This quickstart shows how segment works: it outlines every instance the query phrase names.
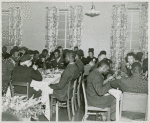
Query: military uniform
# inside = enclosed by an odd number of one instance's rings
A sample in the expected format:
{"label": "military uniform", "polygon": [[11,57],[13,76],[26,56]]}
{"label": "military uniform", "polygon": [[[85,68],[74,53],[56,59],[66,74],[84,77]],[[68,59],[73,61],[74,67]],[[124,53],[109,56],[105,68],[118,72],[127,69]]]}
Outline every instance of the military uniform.
{"label": "military uniform", "polygon": [[51,64],[52,67],[54,68],[58,67],[60,69],[65,69],[64,61],[63,57],[59,57],[59,59],[52,59]]}

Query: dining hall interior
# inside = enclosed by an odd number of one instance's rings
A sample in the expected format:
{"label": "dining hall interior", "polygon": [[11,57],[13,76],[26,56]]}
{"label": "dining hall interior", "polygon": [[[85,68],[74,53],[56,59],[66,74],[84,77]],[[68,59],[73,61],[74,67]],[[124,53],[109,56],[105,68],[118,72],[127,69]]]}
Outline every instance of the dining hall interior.
{"label": "dining hall interior", "polygon": [[51,121],[55,122],[62,121],[103,121],[107,122],[112,121],[148,121],[149,114],[148,109],[148,36],[148,26],[149,2],[71,2],[29,1],[23,2],[1,2],[1,27],[2,57],[2,82],[1,86],[2,94],[2,121]]}

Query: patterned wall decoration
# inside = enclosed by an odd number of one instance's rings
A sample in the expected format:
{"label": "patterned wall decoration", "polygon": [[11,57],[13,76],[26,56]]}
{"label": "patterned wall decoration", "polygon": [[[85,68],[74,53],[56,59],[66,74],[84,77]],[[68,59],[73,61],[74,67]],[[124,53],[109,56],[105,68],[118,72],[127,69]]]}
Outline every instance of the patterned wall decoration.
{"label": "patterned wall decoration", "polygon": [[139,38],[140,36],[139,41],[141,42],[141,46],[142,52],[143,52],[145,57],[146,57],[146,53],[148,52],[148,11],[147,7],[143,4],[141,4],[139,5],[140,11],[140,31],[139,34],[140,34]]}
{"label": "patterned wall decoration", "polygon": [[83,8],[82,6],[78,6],[72,7],[72,5],[69,9],[69,35],[70,45],[71,49],[72,49],[76,46],[80,47],[81,45],[81,40],[82,36],[81,33],[82,35],[83,23]]}
{"label": "patterned wall decoration", "polygon": [[122,61],[123,61],[124,57],[124,53],[126,38],[127,21],[127,10],[125,4],[120,4],[122,5],[115,5],[113,6],[112,21],[113,19],[111,34],[110,48],[111,58],[114,64],[113,65],[114,70],[117,70],[118,68],[119,63]]}
{"label": "patterned wall decoration", "polygon": [[11,47],[16,46],[21,46],[22,44],[22,21],[23,23],[21,13],[21,8],[19,7],[12,7],[14,8],[10,8],[10,21],[9,25],[10,23],[9,28],[10,26],[9,30],[10,28],[9,32],[10,40],[10,45]]}
{"label": "patterned wall decoration", "polygon": [[46,42],[45,46],[47,50],[48,48],[49,53],[55,50],[57,46],[58,29],[58,23],[59,15],[59,11],[58,7],[46,7]]}

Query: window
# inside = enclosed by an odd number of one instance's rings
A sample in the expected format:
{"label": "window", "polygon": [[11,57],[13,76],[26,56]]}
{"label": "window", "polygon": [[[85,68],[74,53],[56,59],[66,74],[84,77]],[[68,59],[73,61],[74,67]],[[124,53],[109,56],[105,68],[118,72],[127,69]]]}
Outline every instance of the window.
{"label": "window", "polygon": [[8,47],[9,43],[9,11],[5,10],[3,10],[2,13],[2,45],[7,45]]}
{"label": "window", "polygon": [[68,16],[68,11],[66,10],[59,10],[59,15],[58,30],[58,36],[57,40],[58,38],[57,42],[57,46],[61,46],[66,49],[66,48],[70,48],[69,35],[69,23],[68,19],[69,21]]}
{"label": "window", "polygon": [[128,51],[132,51],[136,52],[140,50],[139,34],[139,24],[140,26],[139,21],[139,10],[137,9],[128,9],[127,14],[127,33],[126,46],[126,50]]}

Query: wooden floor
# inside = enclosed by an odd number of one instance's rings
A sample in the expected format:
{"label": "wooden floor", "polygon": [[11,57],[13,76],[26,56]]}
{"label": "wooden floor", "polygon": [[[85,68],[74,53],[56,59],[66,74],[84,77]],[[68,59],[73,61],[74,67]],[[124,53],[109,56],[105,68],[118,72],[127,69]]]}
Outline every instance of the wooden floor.
{"label": "wooden floor", "polygon": [[[85,104],[84,106],[84,101],[81,101],[81,105],[79,109],[78,107],[78,109],[75,113],[75,115],[72,119],[72,121],[82,121],[82,119],[84,115],[85,109],[84,110]],[[67,109],[65,108],[60,108],[59,111],[59,121],[69,121],[67,114]],[[94,121],[99,121],[101,120],[95,117],[97,116],[89,116],[87,120]],[[53,114],[53,116],[51,120],[51,121],[55,121],[55,114]]]}

